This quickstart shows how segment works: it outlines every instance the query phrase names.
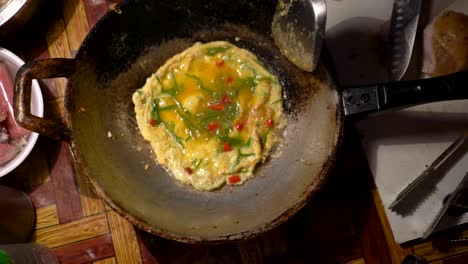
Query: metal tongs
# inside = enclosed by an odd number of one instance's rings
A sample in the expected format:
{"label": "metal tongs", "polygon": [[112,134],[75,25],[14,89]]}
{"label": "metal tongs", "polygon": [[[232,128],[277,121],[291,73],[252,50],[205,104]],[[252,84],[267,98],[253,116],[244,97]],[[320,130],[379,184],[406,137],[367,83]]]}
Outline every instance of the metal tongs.
{"label": "metal tongs", "polygon": [[[428,179],[433,178],[439,179],[442,175],[441,168],[444,168],[448,163],[453,162],[466,152],[468,145],[468,132],[465,132],[460,136],[426,169],[398,195],[394,201],[389,207],[390,210],[397,212],[399,211],[399,207],[402,207],[405,201],[409,200],[411,195],[414,195],[419,188],[429,188],[426,186],[422,186]],[[463,207],[463,212],[468,211],[465,205],[460,206],[461,197],[468,194],[467,187],[468,189],[468,172],[455,189],[444,201],[443,205],[432,222],[423,234],[422,239],[426,238],[435,231],[444,217],[450,209],[455,208],[455,209]]]}

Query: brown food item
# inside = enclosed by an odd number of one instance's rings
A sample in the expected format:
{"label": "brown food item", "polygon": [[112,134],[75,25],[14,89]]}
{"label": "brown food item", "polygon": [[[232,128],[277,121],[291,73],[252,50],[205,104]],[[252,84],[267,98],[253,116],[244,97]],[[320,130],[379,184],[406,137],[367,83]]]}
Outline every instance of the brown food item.
{"label": "brown food item", "polygon": [[453,11],[445,11],[432,22],[424,31],[424,51],[423,72],[431,76],[440,76],[468,69],[468,16],[464,14]]}
{"label": "brown food item", "polygon": [[0,112],[6,113],[6,118],[5,122],[10,136],[13,139],[17,139],[22,137],[30,133],[29,131],[19,126],[14,118],[12,105],[13,101],[13,83],[9,72],[5,64],[0,63]]}
{"label": "brown food item", "polygon": [[10,144],[4,143],[0,143],[0,165],[2,165],[6,163],[15,157],[19,151],[19,148],[16,146]]}
{"label": "brown food item", "polygon": [[456,72],[468,68],[468,16],[452,11],[446,11],[434,20],[435,21],[424,30],[424,42],[425,58],[423,68],[424,72],[432,76],[438,76]]}

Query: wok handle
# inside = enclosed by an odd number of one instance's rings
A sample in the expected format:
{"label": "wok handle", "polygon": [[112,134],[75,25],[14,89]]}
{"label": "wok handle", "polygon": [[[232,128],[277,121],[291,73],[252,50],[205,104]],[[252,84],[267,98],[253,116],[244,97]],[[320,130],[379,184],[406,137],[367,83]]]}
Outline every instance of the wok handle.
{"label": "wok handle", "polygon": [[32,79],[42,79],[64,77],[70,76],[75,70],[76,63],[74,59],[46,59],[29,62],[23,65],[18,71],[16,75],[14,93],[14,113],[16,121],[23,127],[30,130],[51,138],[70,143],[71,137],[71,132],[68,126],[62,121],[49,120],[32,115],[30,107],[31,101],[31,95]]}
{"label": "wok handle", "polygon": [[342,101],[346,116],[367,114],[386,110],[403,108],[432,102],[463,99],[468,99],[468,71],[463,71],[440,77],[417,80],[405,81],[353,87],[345,87],[342,93]]}

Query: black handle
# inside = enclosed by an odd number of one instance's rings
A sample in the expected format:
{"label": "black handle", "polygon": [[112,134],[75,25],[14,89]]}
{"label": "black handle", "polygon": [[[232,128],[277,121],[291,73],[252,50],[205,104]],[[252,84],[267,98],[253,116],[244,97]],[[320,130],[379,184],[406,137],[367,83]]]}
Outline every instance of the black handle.
{"label": "black handle", "polygon": [[346,116],[350,115],[365,114],[386,110],[403,108],[432,102],[463,99],[468,99],[468,71],[463,71],[440,77],[417,80],[388,83],[344,88],[342,95],[343,104]]}

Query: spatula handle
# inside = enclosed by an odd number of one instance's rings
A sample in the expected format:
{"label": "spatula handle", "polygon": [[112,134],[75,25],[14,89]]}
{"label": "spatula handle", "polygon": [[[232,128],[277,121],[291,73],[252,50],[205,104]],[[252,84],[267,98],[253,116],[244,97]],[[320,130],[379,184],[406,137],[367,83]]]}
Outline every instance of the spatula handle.
{"label": "spatula handle", "polygon": [[345,112],[345,115],[358,115],[366,114],[393,109],[399,109],[432,102],[453,100],[464,99],[468,99],[468,71],[462,71],[456,73],[440,77],[426,79],[407,81],[396,82],[344,88],[342,95],[342,100]]}

